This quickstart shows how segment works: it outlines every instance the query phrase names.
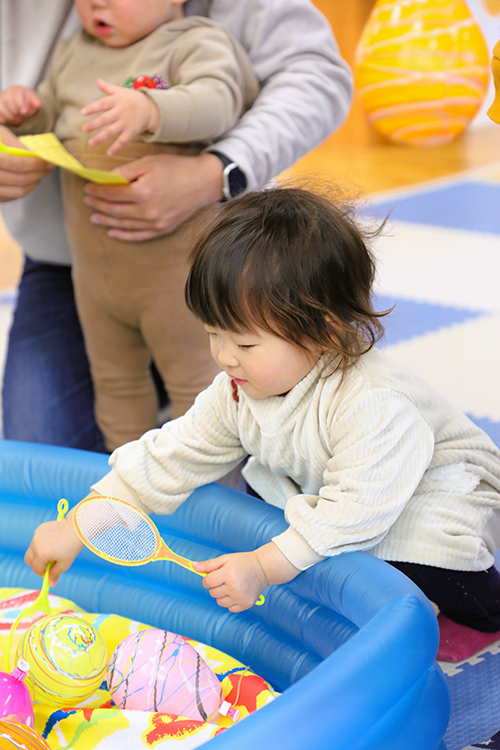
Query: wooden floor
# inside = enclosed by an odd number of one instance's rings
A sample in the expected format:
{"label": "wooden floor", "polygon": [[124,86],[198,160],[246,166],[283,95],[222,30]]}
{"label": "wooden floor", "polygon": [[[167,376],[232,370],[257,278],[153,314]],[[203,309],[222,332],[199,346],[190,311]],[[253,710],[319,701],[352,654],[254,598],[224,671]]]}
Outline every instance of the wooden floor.
{"label": "wooden floor", "polygon": [[[339,142],[335,135],[328,139],[316,149],[299,161],[294,167],[283,174],[283,178],[289,180],[298,179],[313,183],[317,178],[338,184],[342,188],[369,195],[381,191],[409,186],[495,163],[500,163],[500,127],[493,126],[478,130],[470,130],[457,140],[445,146],[429,149],[418,149],[386,143],[360,144]],[[21,250],[9,236],[0,221],[0,290],[15,286],[19,277],[22,259]]]}

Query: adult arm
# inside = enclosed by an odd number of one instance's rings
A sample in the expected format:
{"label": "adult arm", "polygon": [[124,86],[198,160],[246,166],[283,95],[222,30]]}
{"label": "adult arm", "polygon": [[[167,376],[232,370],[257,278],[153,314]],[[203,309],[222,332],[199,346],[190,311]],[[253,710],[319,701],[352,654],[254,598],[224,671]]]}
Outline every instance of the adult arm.
{"label": "adult arm", "polygon": [[342,123],[349,109],[352,95],[352,74],[346,62],[342,59],[328,22],[309,0],[246,0],[236,3],[232,0],[213,0],[209,12],[212,19],[223,24],[232,32],[248,53],[261,84],[261,91],[255,103],[231,132],[217,143],[217,149],[236,161],[246,174],[249,189],[259,188],[320,143]]}

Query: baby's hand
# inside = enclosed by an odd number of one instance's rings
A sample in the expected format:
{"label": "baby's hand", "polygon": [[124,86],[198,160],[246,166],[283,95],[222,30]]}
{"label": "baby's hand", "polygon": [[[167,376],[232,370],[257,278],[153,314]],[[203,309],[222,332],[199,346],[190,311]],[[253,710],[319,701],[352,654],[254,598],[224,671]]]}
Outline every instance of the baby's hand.
{"label": "baby's hand", "polygon": [[134,138],[144,132],[155,132],[159,123],[159,111],[153,100],[145,94],[137,90],[114,85],[99,79],[97,83],[100,89],[108,95],[81,109],[81,114],[85,116],[102,113],[81,127],[87,133],[100,129],[100,132],[89,139],[89,145],[94,146],[116,136],[115,142],[107,149],[107,155],[113,155]]}
{"label": "baby's hand", "polygon": [[40,107],[41,103],[35,92],[27,87],[19,85],[14,85],[7,88],[0,93],[0,124],[13,125],[20,125],[28,117],[36,113]]}
{"label": "baby's hand", "polygon": [[51,586],[55,585],[61,573],[69,568],[83,546],[74,529],[70,513],[66,518],[41,524],[36,530],[24,558],[25,563],[30,566],[36,574],[43,576],[45,569],[49,562],[55,562],[51,568],[49,577]]}
{"label": "baby's hand", "polygon": [[210,595],[217,599],[217,603],[233,612],[241,612],[254,605],[263,591],[268,586],[288,582],[299,574],[300,570],[294,567],[274,543],[271,542],[251,552],[229,554],[208,561],[192,563],[196,570],[207,574],[204,580],[204,586],[210,590]]}
{"label": "baby's hand", "polygon": [[248,552],[225,555],[214,559],[202,562],[195,562],[194,566],[197,571],[207,573],[204,579],[204,586],[208,588],[212,597],[216,598],[219,605],[227,608],[232,612],[241,612],[253,606],[268,583],[256,552]]}

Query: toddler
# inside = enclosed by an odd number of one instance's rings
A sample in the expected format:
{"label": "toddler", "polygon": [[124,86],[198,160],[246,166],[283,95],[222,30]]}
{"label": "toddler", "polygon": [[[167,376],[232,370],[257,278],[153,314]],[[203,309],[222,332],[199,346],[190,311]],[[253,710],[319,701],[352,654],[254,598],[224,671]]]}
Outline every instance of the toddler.
{"label": "toddler", "polygon": [[[54,131],[69,151],[87,166],[108,169],[146,155],[170,152],[193,156],[232,127],[257,96],[259,86],[245,51],[224,28],[203,17],[183,18],[183,0],[75,0],[84,29],[59,44],[46,79],[35,92],[23,86],[11,86],[0,94],[0,123],[11,125],[17,134]],[[209,354],[202,326],[185,307],[183,291],[188,269],[187,257],[200,227],[194,219],[169,236],[139,244],[108,238],[105,229],[89,223],[92,209],[83,204],[85,180],[65,171],[62,176],[67,229],[73,253],[75,292],[94,384],[96,417],[109,451],[156,425],[157,396],[149,365],[154,361],[166,385],[174,417],[183,413],[218,371]],[[106,96],[94,101],[99,88]]]}
{"label": "toddler", "polygon": [[[368,241],[372,235],[355,223],[352,208],[298,188],[279,188],[247,195],[225,205],[195,246],[186,289],[186,303],[207,329],[213,358],[223,370],[185,415],[119,448],[110,456],[111,471],[92,488],[93,493],[121,497],[149,513],[172,514],[197,486],[219,479],[248,456],[243,475],[253,491],[269,503],[284,509],[289,528],[261,548],[195,564],[198,571],[207,573],[204,584],[221,605],[236,613],[253,605],[266,586],[287,582],[311,565],[344,552],[363,549],[401,569],[419,585],[449,621],[473,630],[481,643],[500,636],[500,577],[493,564],[500,537],[500,452],[487,435],[429,385],[373,346],[382,334],[381,315],[373,309],[371,297],[375,268]],[[56,560],[50,575],[53,583],[82,548],[70,521],[47,523],[38,528],[24,560],[42,575],[48,561]]]}

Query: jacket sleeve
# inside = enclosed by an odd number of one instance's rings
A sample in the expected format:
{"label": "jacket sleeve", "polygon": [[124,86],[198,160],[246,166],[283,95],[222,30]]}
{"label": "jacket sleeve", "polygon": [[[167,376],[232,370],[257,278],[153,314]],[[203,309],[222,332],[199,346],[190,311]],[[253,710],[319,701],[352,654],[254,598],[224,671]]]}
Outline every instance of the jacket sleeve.
{"label": "jacket sleeve", "polygon": [[374,389],[351,399],[343,407],[342,414],[336,414],[331,427],[332,455],[323,474],[323,485],[317,495],[296,495],[288,500],[285,511],[290,528],[274,540],[285,556],[299,569],[303,569],[326,557],[349,551],[371,549],[385,537],[412,497],[432,459],[434,448],[434,436],[430,427],[410,400],[405,396],[389,389]]}
{"label": "jacket sleeve", "polygon": [[162,428],[149,431],[138,440],[126,444],[115,450],[110,457],[109,463],[147,510],[161,514],[171,514],[198,487],[223,477],[239,464],[246,454],[240,443],[237,424],[237,406],[231,395],[229,378],[223,374],[215,378],[213,384],[199,395],[190,410],[183,416],[165,424]]}
{"label": "jacket sleeve", "polygon": [[246,173],[249,190],[258,189],[320,143],[342,123],[349,109],[352,93],[352,74],[346,62],[342,59],[328,22],[309,0],[212,0],[208,12],[209,16],[229,29],[247,51],[261,85],[261,91],[251,109],[246,112],[236,127],[217,143],[217,149],[235,161]]}
{"label": "jacket sleeve", "polygon": [[173,85],[168,90],[154,89],[141,89],[144,93],[154,100],[160,112],[160,121],[157,131],[146,139],[154,142],[177,143],[211,141],[228,131],[237,121],[254,100],[259,90],[258,82],[246,53],[240,48],[237,54],[234,42],[224,28],[202,26],[185,32],[171,57],[169,78]]}

